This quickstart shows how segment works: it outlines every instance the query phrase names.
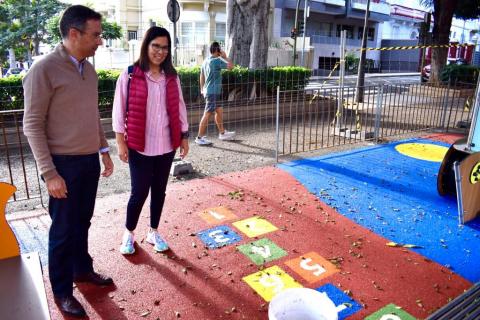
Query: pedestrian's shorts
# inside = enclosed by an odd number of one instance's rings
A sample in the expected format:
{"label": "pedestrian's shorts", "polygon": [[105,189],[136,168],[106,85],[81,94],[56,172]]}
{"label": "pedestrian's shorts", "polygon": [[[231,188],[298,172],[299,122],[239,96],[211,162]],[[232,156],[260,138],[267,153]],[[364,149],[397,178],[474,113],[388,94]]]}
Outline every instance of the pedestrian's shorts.
{"label": "pedestrian's shorts", "polygon": [[220,101],[221,99],[221,95],[219,94],[206,94],[206,99],[205,97],[206,102],[205,109],[206,112],[210,112],[214,113],[217,108],[217,101]]}

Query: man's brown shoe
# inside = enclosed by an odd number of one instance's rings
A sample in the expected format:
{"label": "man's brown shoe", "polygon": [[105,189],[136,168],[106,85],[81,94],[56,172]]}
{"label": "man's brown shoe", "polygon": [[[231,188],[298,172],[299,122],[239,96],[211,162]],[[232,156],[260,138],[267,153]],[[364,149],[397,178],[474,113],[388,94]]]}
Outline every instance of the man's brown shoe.
{"label": "man's brown shoe", "polygon": [[82,275],[76,276],[74,278],[74,282],[85,282],[94,284],[100,286],[105,286],[113,284],[113,280],[109,277],[92,271],[90,272]]}
{"label": "man's brown shoe", "polygon": [[66,314],[70,316],[77,317],[85,317],[86,315],[85,309],[82,306],[77,299],[73,296],[67,296],[65,297],[54,297],[54,299],[60,310]]}

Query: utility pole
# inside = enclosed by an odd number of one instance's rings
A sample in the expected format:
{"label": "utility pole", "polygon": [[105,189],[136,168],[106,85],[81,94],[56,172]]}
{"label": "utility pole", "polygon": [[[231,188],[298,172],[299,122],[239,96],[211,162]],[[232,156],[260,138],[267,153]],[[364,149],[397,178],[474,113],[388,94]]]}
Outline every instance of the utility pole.
{"label": "utility pole", "polygon": [[308,0],[304,0],[304,8],[303,27],[303,39],[302,48],[301,61],[301,65],[304,66],[305,64],[304,60],[305,46],[306,28],[306,21],[308,16],[309,18],[309,13]]}
{"label": "utility pole", "polygon": [[173,24],[173,37],[171,47],[172,45],[173,51],[173,62],[176,67],[177,63],[177,28],[176,24],[179,19],[180,13],[180,7],[177,0],[170,0],[167,5],[167,13],[170,20]]}
{"label": "utility pole", "polygon": [[363,102],[364,98],[365,73],[365,69],[364,67],[366,59],[367,36],[368,24],[369,11],[370,5],[370,0],[367,0],[367,4],[365,14],[363,31],[362,38],[362,45],[360,58],[359,63],[357,81],[356,88],[355,101],[356,103]]}
{"label": "utility pole", "polygon": [[295,22],[294,27],[292,31],[292,35],[294,36],[293,57],[293,66],[297,65],[296,64],[296,47],[298,31],[298,13],[300,4],[300,0],[297,0],[295,16]]}

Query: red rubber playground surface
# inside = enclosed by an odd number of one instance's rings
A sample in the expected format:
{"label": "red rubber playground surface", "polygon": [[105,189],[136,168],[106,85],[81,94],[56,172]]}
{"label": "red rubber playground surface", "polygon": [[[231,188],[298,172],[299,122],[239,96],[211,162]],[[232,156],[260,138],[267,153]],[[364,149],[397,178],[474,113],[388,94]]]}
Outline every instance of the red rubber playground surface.
{"label": "red rubber playground surface", "polygon": [[[169,185],[164,212],[159,229],[167,240],[172,250],[166,254],[155,253],[150,245],[142,240],[148,225],[148,206],[144,209],[136,234],[136,255],[122,256],[118,251],[124,223],[124,213],[128,195],[116,195],[98,200],[90,234],[90,248],[96,269],[113,277],[116,286],[109,288],[99,288],[83,284],[76,287],[73,293],[84,305],[91,319],[268,319],[268,301],[278,292],[289,287],[307,287],[326,292],[340,310],[339,319],[380,319],[382,314],[395,312],[401,319],[424,318],[470,287],[472,283],[448,269],[407,248],[387,246],[388,240],[355,223],[322,202],[289,174],[278,168],[267,167]],[[64,318],[54,303],[49,286],[48,271],[44,268],[48,298],[52,319]]]}

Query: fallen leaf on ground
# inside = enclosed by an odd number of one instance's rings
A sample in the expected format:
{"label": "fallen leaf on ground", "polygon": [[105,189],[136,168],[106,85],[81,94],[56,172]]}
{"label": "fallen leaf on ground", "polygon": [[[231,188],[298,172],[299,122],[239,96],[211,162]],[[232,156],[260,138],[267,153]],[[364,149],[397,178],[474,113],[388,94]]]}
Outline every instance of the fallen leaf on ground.
{"label": "fallen leaf on ground", "polygon": [[411,248],[423,248],[423,247],[418,245],[412,244],[404,244],[392,242],[388,242],[387,244],[386,242],[386,246],[392,247],[396,247]]}

